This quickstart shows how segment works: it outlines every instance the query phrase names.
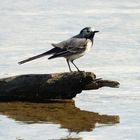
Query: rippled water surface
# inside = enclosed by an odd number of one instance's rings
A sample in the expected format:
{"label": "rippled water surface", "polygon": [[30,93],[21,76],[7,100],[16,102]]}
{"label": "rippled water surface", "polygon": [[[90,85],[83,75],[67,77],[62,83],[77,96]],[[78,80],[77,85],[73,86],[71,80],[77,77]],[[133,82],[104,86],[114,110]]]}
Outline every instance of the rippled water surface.
{"label": "rippled water surface", "polygon": [[1,0],[0,9],[0,65],[0,77],[5,77],[22,74],[33,73],[41,73],[64,72],[68,71],[67,64],[63,58],[51,60],[47,60],[47,57],[33,61],[24,65],[18,65],[17,62],[21,60],[43,52],[51,48],[50,44],[64,40],[78,33],[84,26],[94,26],[94,28],[100,31],[95,37],[94,46],[89,54],[75,61],[81,70],[92,71],[99,77],[106,79],[116,80],[120,82],[121,86],[117,89],[105,88],[93,91],[84,91],[74,99],[75,103],[51,104],[19,103],[0,103],[0,140],[28,140],[67,139],[74,138],[78,140],[119,140],[140,140],[140,68],[140,0],[111,0],[113,1],[107,0],[102,1],[96,0],[72,0],[68,1],[64,0],[59,1],[57,0],[7,0],[3,1]]}

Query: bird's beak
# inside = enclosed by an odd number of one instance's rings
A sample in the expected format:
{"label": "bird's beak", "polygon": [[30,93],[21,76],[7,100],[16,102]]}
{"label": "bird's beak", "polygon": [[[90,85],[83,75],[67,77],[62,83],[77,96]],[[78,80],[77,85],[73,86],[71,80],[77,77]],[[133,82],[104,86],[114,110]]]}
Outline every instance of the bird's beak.
{"label": "bird's beak", "polygon": [[94,31],[94,33],[98,33],[100,31]]}

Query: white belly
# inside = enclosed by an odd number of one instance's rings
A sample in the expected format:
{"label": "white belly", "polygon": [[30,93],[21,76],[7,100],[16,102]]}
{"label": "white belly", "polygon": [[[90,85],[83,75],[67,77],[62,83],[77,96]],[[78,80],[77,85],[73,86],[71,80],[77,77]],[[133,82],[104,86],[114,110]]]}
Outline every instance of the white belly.
{"label": "white belly", "polygon": [[91,47],[92,47],[92,43],[91,40],[88,39],[87,42],[88,40],[87,46],[85,51],[81,53],[72,55],[68,57],[67,58],[67,59],[72,60],[78,59],[78,58],[83,56],[90,51]]}

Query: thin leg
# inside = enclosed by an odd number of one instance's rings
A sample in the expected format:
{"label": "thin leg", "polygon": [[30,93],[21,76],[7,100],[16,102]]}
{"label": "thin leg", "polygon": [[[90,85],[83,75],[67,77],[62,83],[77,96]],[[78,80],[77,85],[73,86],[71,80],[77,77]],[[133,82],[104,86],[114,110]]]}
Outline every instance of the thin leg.
{"label": "thin leg", "polygon": [[72,72],[69,62],[69,61],[70,60],[66,59],[70,72]]}
{"label": "thin leg", "polygon": [[80,71],[78,67],[75,65],[73,61],[70,62],[75,66],[78,71]]}

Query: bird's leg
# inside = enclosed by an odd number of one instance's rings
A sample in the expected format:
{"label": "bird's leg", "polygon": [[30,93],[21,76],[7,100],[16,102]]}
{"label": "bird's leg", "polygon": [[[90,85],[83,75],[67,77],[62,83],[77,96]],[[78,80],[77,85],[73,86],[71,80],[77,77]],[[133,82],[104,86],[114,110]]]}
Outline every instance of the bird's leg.
{"label": "bird's leg", "polygon": [[70,60],[66,59],[70,72],[72,72],[69,62],[69,61]]}
{"label": "bird's leg", "polygon": [[78,67],[75,65],[73,61],[70,62],[75,66],[78,71],[80,71]]}

